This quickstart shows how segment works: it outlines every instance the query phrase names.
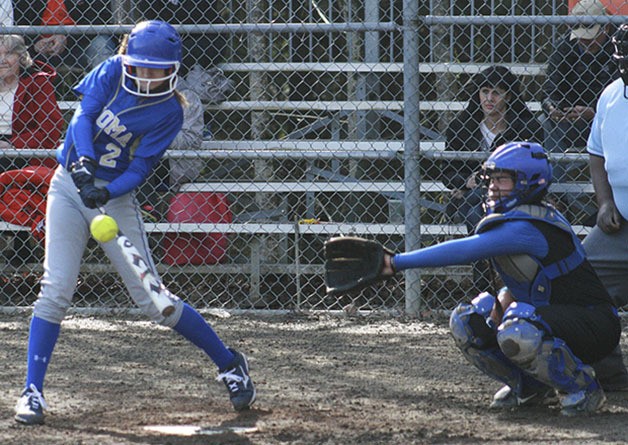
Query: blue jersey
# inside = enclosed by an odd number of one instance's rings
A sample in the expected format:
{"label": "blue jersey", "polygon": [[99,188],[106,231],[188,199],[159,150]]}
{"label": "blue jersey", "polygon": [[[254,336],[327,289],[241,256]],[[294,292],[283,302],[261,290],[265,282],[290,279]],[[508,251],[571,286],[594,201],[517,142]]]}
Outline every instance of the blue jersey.
{"label": "blue jersey", "polygon": [[128,93],[122,86],[123,81],[121,56],[113,56],[88,73],[74,90],[83,97],[68,127],[64,143],[58,150],[57,159],[66,169],[82,155],[95,159],[98,165],[95,176],[110,182],[107,187],[112,199],[132,191],[143,182],[157,163],[182,127],[183,119],[183,110],[175,95],[171,93],[155,97],[141,97]]}

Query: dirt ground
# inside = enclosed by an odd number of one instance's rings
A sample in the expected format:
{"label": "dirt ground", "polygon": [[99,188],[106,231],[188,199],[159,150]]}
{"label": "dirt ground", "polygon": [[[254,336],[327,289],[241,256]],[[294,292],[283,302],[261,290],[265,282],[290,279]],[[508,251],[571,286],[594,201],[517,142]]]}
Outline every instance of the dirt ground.
{"label": "dirt ground", "polygon": [[[13,422],[13,407],[23,383],[29,314],[0,315],[0,444],[176,444],[469,444],[478,443],[539,444],[628,443],[628,393],[610,393],[601,414],[583,418],[561,418],[557,406],[504,412],[491,412],[487,408],[493,393],[500,387],[467,364],[455,348],[443,320],[424,321],[376,316],[303,315],[207,317],[226,343],[248,354],[259,397],[253,410],[239,415],[232,410],[223,384],[215,381],[216,370],[201,352],[165,328],[152,326],[138,317],[72,316],[66,319],[47,375],[45,394],[50,409],[44,426],[24,427]],[[625,351],[628,336],[621,338]]]}

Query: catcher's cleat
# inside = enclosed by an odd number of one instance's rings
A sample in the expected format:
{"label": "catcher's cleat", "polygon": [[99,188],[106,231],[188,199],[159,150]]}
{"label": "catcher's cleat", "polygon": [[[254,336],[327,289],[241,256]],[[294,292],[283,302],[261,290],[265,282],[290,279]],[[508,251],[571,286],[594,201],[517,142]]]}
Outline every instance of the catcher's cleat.
{"label": "catcher's cleat", "polygon": [[539,388],[534,391],[525,392],[519,395],[510,387],[506,385],[496,392],[490,405],[489,406],[490,409],[507,409],[521,407],[527,407],[548,405],[556,401],[556,393],[554,389],[550,387],[545,387]]}
{"label": "catcher's cleat", "polygon": [[602,359],[590,365],[594,368],[597,379],[605,392],[628,391],[628,372],[623,362],[623,354],[620,346],[618,345],[613,351]]}
{"label": "catcher's cleat", "polygon": [[28,425],[44,424],[44,415],[43,410],[48,408],[42,394],[37,389],[33,383],[30,387],[26,388],[23,392],[15,407],[16,414],[14,418],[17,422]]}
{"label": "catcher's cleat", "polygon": [[602,388],[596,380],[591,386],[591,388],[566,395],[561,402],[562,407],[561,414],[569,417],[592,414],[598,410],[606,401],[606,397]]}
{"label": "catcher's cleat", "polygon": [[610,377],[602,378],[598,379],[601,385],[605,392],[611,392],[628,391],[628,376],[625,372]]}
{"label": "catcher's cleat", "polygon": [[249,375],[249,368],[247,360],[244,354],[238,352],[230,348],[235,357],[233,361],[227,368],[220,370],[217,379],[223,381],[229,392],[231,401],[236,411],[240,411],[248,409],[252,406],[255,401],[256,395],[255,387]]}

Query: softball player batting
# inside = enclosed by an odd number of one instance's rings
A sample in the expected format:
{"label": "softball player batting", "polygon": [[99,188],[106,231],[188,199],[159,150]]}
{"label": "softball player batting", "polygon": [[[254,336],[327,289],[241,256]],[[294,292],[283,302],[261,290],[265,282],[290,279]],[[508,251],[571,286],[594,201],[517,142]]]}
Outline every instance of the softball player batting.
{"label": "softball player batting", "polygon": [[[134,190],[143,182],[182,127],[184,99],[176,90],[177,74],[182,56],[180,36],[171,25],[158,21],[146,21],[136,25],[121,48],[120,54],[109,58],[88,74],[74,90],[83,97],[69,125],[63,146],[59,147],[57,158],[60,164],[51,181],[47,200],[45,261],[40,293],[34,307],[29,334],[25,388],[16,406],[15,421],[25,424],[43,424],[46,405],[43,394],[44,379],[60,329],[60,325],[71,302],[76,286],[82,256],[90,235],[89,222],[101,212],[97,209],[103,205],[107,213],[115,219],[156,275]],[[142,311],[155,322],[170,327],[204,351],[219,368],[218,379],[225,383],[233,406],[237,411],[249,408],[255,400],[255,388],[248,374],[248,364],[244,355],[226,347],[198,312],[174,295],[175,312],[165,317],[157,310],[140,281],[128,266],[117,244],[110,242],[100,245],[123,280],[132,298]]]}

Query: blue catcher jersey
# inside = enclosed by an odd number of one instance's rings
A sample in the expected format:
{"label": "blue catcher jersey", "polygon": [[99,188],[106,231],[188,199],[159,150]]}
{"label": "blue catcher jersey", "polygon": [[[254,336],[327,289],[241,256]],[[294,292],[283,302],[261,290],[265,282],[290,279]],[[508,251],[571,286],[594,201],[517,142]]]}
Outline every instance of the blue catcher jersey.
{"label": "blue catcher jersey", "polygon": [[560,276],[567,274],[584,262],[585,256],[584,249],[565,218],[557,211],[551,207],[532,205],[521,205],[507,212],[488,215],[480,221],[476,229],[476,233],[482,233],[497,224],[502,224],[507,221],[521,220],[536,221],[542,221],[559,229],[571,237],[571,243],[574,247],[571,253],[557,261],[548,261],[547,256],[543,258],[525,254],[507,255],[492,258],[492,261],[507,287],[516,297],[518,301],[528,303],[538,307],[549,304],[552,290],[552,280]]}
{"label": "blue catcher jersey", "polygon": [[128,193],[142,183],[162,156],[182,127],[183,119],[183,110],[175,95],[170,93],[155,97],[142,97],[131,94],[122,88],[122,56],[114,56],[104,62],[89,73],[74,89],[79,94],[83,96],[79,105],[68,127],[64,143],[58,150],[57,159],[66,169],[82,155],[95,159],[98,165],[96,177],[111,182],[107,187],[112,198]]}

